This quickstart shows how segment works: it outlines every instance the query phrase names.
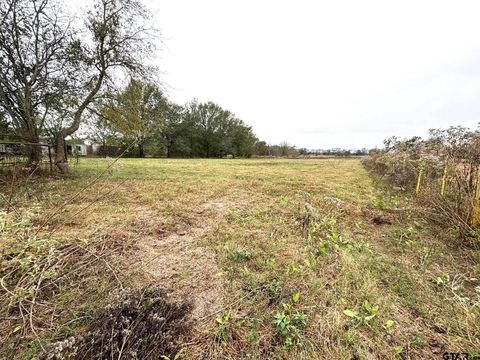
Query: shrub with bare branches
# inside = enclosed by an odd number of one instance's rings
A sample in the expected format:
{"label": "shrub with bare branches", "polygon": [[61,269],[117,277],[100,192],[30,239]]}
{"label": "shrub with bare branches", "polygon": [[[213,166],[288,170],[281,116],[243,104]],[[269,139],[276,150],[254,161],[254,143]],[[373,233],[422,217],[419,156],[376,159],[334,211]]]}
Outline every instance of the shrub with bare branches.
{"label": "shrub with bare branches", "polygon": [[433,220],[456,227],[464,237],[471,237],[475,235],[475,229],[478,224],[480,215],[480,203],[478,186],[480,163],[480,130],[472,130],[462,127],[451,127],[445,130],[439,129],[433,129],[429,131],[429,137],[424,140],[419,137],[414,137],[410,139],[400,139],[393,137],[384,141],[385,149],[372,154],[364,160],[365,168],[407,191],[415,191],[418,199],[424,206],[425,216]]}

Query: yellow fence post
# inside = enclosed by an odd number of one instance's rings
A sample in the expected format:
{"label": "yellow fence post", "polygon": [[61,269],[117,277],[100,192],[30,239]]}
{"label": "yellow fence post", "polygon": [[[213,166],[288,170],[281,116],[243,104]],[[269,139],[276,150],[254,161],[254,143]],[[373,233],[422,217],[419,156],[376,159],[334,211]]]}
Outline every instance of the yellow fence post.
{"label": "yellow fence post", "polygon": [[472,221],[472,226],[477,226],[479,222],[480,214],[480,167],[477,171],[477,177],[475,195],[473,212]]}
{"label": "yellow fence post", "polygon": [[448,159],[446,159],[445,164],[444,172],[443,174],[441,188],[441,196],[444,196],[445,192],[446,184],[447,175],[448,167]]}
{"label": "yellow fence post", "polygon": [[422,182],[423,170],[424,166],[422,162],[420,165],[420,167],[416,188],[416,194],[418,195],[420,190],[421,180]]}

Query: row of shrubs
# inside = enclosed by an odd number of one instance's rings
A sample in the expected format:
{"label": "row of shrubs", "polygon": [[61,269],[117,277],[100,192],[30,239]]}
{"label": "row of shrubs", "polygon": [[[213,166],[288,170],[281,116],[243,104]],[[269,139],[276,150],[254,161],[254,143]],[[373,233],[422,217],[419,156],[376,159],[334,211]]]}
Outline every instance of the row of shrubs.
{"label": "row of shrubs", "polygon": [[384,149],[371,153],[369,157],[364,159],[364,166],[372,172],[386,179],[395,186],[405,191],[415,192],[419,201],[424,205],[425,216],[455,229],[465,238],[477,238],[476,231],[480,216],[480,193],[479,178],[480,156],[480,130],[471,130],[464,127],[451,127],[445,130],[435,129],[429,130],[429,136],[426,140],[419,137],[404,139],[392,137],[384,141]]}

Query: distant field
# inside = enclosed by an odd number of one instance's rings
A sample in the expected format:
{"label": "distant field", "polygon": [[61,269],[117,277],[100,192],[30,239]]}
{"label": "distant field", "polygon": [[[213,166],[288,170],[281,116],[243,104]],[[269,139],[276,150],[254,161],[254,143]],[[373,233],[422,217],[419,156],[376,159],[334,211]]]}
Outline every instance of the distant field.
{"label": "distant field", "polygon": [[[106,248],[111,243],[124,244],[124,249],[116,254],[110,263],[122,284],[140,287],[161,286],[172,289],[174,298],[191,298],[194,304],[195,331],[191,338],[183,339],[181,358],[309,358],[328,359],[441,358],[444,352],[480,353],[480,307],[479,266],[473,253],[456,246],[447,230],[433,226],[420,218],[411,199],[373,181],[357,159],[313,159],[299,160],[239,159],[211,160],[122,159],[97,180],[96,176],[113,160],[82,158],[74,168],[74,177],[36,182],[18,192],[12,200],[21,212],[28,212],[34,199],[36,219],[32,227],[41,223],[53,209],[91,182],[96,182],[72,200],[47,223],[56,230],[52,236],[56,241],[102,239]],[[82,314],[95,314],[107,301],[112,285],[99,272],[81,279],[93,292],[84,292],[81,286],[62,289],[55,299],[66,309],[55,322],[65,324],[54,332],[48,330],[38,335],[43,339],[61,339],[78,331],[89,321],[71,322]],[[28,339],[19,342],[17,357],[26,357],[40,349]],[[14,333],[0,349],[0,358],[11,354],[19,339]],[[5,228],[1,236],[5,239],[16,230]],[[105,265],[104,275],[113,270]],[[43,229],[37,236],[48,234]],[[1,189],[7,194],[8,185]]]}

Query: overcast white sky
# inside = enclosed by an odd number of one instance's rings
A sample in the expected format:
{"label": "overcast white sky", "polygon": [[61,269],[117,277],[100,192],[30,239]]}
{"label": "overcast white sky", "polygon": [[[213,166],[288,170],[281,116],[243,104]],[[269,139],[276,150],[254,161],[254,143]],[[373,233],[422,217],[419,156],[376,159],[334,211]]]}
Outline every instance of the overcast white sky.
{"label": "overcast white sky", "polygon": [[253,128],[258,137],[271,143],[286,141],[300,147],[317,148],[343,147],[348,148],[371,147],[382,144],[383,139],[392,135],[403,136],[424,135],[429,128],[456,125],[475,127],[480,119],[480,1],[381,1],[247,0],[144,0],[149,7],[156,9],[156,26],[162,30],[165,46],[157,63],[164,74],[163,79],[168,85],[171,99],[182,104],[195,97],[202,101],[213,101],[233,112]]}

